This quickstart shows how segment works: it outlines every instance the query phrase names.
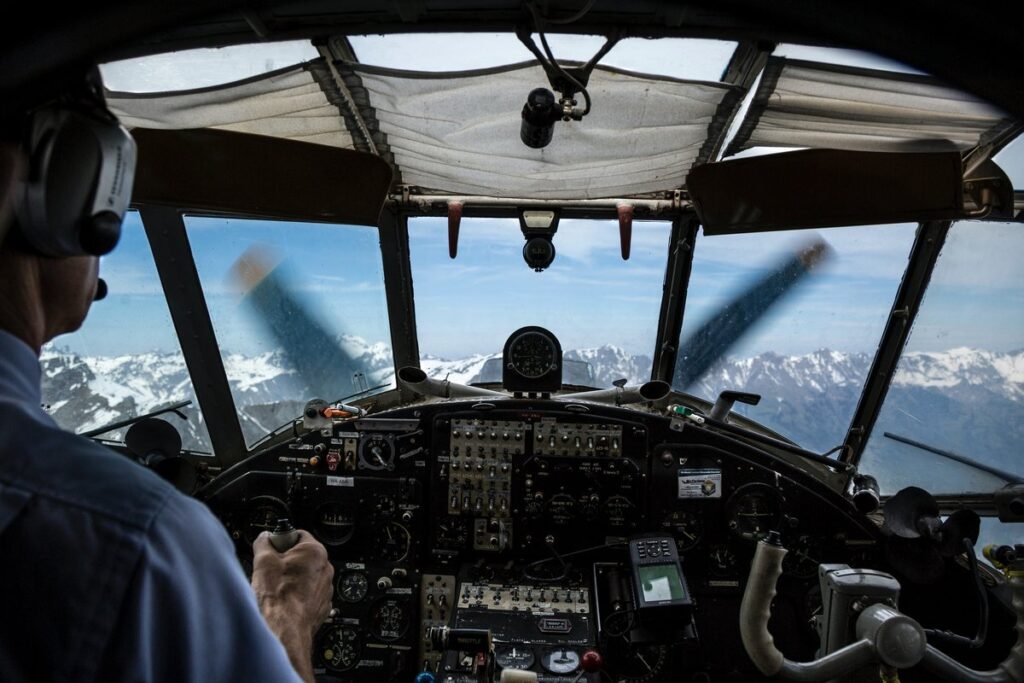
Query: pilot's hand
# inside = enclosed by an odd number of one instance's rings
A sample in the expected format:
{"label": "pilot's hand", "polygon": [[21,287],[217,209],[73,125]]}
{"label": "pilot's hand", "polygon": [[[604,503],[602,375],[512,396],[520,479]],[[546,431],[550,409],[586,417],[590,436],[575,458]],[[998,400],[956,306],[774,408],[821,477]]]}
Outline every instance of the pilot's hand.
{"label": "pilot's hand", "polygon": [[333,589],[333,566],[329,563],[326,549],[307,532],[300,530],[298,542],[284,553],[279,552],[271,545],[268,532],[261,533],[253,543],[254,555],[252,585],[262,614],[271,630],[282,641],[294,667],[308,681],[312,681],[311,655],[313,636],[330,612]]}

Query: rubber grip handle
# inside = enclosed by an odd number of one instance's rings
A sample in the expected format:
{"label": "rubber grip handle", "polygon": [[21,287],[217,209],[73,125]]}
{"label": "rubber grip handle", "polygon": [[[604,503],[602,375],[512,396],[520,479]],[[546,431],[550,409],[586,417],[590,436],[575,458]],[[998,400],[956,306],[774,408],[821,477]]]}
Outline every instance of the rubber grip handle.
{"label": "rubber grip handle", "polygon": [[740,608],[740,632],[743,643],[748,655],[758,669],[766,676],[774,676],[782,669],[784,660],[782,653],[776,647],[768,629],[772,601],[776,594],[776,583],[782,572],[782,561],[787,552],[784,547],[760,541],[757,545]]}

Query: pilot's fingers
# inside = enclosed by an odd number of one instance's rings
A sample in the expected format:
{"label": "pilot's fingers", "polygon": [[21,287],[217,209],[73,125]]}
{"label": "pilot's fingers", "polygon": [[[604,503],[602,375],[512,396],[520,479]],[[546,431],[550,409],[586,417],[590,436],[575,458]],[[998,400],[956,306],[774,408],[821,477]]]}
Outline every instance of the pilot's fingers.
{"label": "pilot's fingers", "polygon": [[254,555],[264,554],[271,551],[276,553],[277,552],[270,542],[270,532],[266,531],[262,531],[256,538],[253,543],[253,549]]}
{"label": "pilot's fingers", "polygon": [[308,532],[303,530],[299,530],[299,536],[298,540],[293,547],[288,550],[289,556],[294,557],[310,564],[319,565],[323,565],[328,564],[328,554],[326,548]]}

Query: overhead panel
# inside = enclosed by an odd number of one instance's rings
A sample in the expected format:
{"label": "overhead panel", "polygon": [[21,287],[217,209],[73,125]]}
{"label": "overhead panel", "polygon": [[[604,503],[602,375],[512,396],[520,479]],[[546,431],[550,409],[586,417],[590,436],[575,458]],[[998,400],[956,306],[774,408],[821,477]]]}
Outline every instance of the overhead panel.
{"label": "overhead panel", "polygon": [[752,147],[822,148],[886,152],[913,152],[964,151],[994,139],[1013,122],[1000,110],[949,87],[929,76],[843,66],[774,57],[769,59],[750,108],[725,156],[729,156]]}
{"label": "overhead panel", "polygon": [[672,190],[681,187],[708,134],[722,123],[715,117],[724,98],[736,95],[737,88],[723,84],[680,80],[630,73],[598,66],[591,75],[588,88],[594,108],[582,121],[556,122],[553,141],[543,149],[529,148],[520,139],[521,111],[528,93],[536,87],[549,87],[545,72],[533,62],[492,69],[443,73],[410,72],[343,63],[359,74],[373,106],[380,131],[385,134],[404,183],[451,194],[570,199],[616,197]]}
{"label": "overhead panel", "polygon": [[180,129],[207,128],[254,134],[348,149],[353,149],[352,138],[336,105],[330,102],[323,89],[306,65],[298,65],[226,85],[194,90],[157,93],[107,93],[108,106],[127,127],[167,130]]}

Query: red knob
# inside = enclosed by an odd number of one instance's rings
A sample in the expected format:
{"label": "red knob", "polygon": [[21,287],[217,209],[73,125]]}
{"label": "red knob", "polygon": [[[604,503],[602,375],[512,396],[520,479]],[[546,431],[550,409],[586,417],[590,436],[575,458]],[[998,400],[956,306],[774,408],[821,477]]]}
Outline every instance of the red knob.
{"label": "red knob", "polygon": [[585,672],[592,673],[598,672],[603,669],[603,658],[596,650],[588,650],[583,653],[581,660],[581,667]]}

